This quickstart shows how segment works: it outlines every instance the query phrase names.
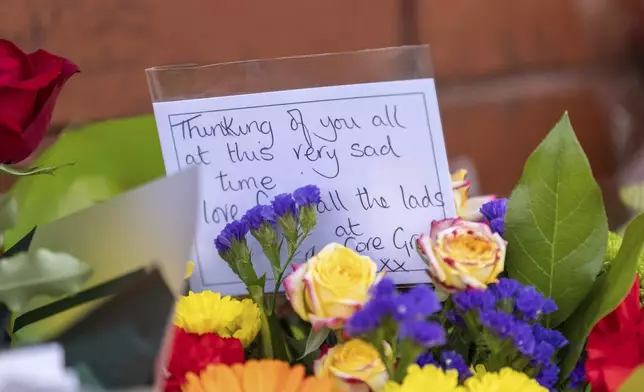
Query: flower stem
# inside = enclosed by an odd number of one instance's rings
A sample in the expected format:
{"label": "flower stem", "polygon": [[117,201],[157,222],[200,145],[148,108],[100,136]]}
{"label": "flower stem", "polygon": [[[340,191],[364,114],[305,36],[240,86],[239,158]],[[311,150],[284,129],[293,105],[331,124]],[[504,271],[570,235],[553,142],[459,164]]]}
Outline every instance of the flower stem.
{"label": "flower stem", "polygon": [[345,342],[345,339],[343,335],[341,330],[338,330],[334,331],[334,333],[338,344],[341,344]]}
{"label": "flower stem", "polygon": [[288,256],[285,262],[275,280],[274,296],[272,301],[271,308],[272,313],[274,313],[278,295],[281,284],[284,277],[284,274],[295,256],[297,252],[297,250],[301,245],[305,239],[309,236],[309,233],[305,233],[297,242],[295,246],[289,245],[289,249]]}
{"label": "flower stem", "polygon": [[417,347],[412,341],[407,340],[403,340],[400,346],[400,351],[401,355],[394,372],[393,380],[399,383],[401,383],[405,377],[409,366],[414,363],[422,351],[422,348]]}
{"label": "flower stem", "polygon": [[263,357],[270,358],[274,358],[273,351],[270,324],[267,313],[264,298],[263,288],[256,286],[249,286],[248,289],[252,299],[258,306],[260,314],[260,328],[262,352]]}

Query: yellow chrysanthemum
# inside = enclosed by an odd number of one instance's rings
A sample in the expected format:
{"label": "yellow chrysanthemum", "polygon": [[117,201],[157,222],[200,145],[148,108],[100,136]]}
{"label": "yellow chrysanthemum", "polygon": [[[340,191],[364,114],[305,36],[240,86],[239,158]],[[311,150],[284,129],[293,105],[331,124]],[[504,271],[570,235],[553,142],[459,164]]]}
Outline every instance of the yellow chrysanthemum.
{"label": "yellow chrysanthemum", "polygon": [[485,371],[479,372],[477,368],[477,374],[464,382],[468,392],[547,392],[548,390],[539,384],[536,380],[532,379],[525,374],[506,367],[502,369],[499,373]]}
{"label": "yellow chrysanthemum", "polygon": [[456,370],[449,370],[446,372],[439,368],[431,365],[428,365],[421,368],[417,365],[413,365],[408,368],[407,375],[401,384],[391,381],[386,384],[383,392],[422,392],[426,391],[439,392],[466,392],[465,388],[458,385],[458,374]]}
{"label": "yellow chrysanthemum", "polygon": [[325,377],[306,377],[304,368],[301,364],[293,367],[282,361],[265,359],[267,360],[251,360],[243,364],[228,366],[219,364],[215,365],[210,365],[198,375],[191,373],[186,374],[187,381],[182,387],[182,392],[342,392],[334,387],[333,379]]}
{"label": "yellow chrysanthemum", "polygon": [[245,348],[255,339],[260,329],[260,314],[258,306],[251,299],[236,300],[228,296],[222,297],[220,293],[215,293],[211,291],[204,291],[200,293],[189,292],[188,296],[181,296],[177,303],[174,320],[174,324],[189,333],[201,334],[214,332],[223,337],[233,337],[239,339]]}
{"label": "yellow chrysanthemum", "polygon": [[481,378],[486,374],[488,373],[486,368],[484,365],[478,364],[474,366],[469,367],[475,377]]}

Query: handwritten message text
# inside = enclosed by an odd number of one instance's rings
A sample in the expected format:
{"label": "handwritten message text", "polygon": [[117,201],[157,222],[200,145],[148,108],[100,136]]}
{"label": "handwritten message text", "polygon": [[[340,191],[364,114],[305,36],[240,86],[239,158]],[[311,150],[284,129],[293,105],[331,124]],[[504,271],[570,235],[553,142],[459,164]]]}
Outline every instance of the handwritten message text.
{"label": "handwritten message text", "polygon": [[[410,81],[334,87],[154,104],[167,171],[171,172],[197,165],[202,167],[206,183],[201,200],[201,220],[196,241],[196,254],[202,287],[234,294],[243,292],[243,286],[217,255],[212,241],[227,223],[241,218],[247,209],[256,204],[268,204],[274,196],[307,184],[317,184],[322,189],[322,200],[318,207],[318,228],[304,244],[296,260],[301,262],[309,258],[329,242],[337,242],[370,256],[381,270],[388,271],[400,283],[425,281],[425,266],[416,254],[415,240],[420,232],[427,231],[430,221],[454,215],[445,151],[436,102],[433,80]],[[256,270],[271,273],[258,245],[253,243]]]}

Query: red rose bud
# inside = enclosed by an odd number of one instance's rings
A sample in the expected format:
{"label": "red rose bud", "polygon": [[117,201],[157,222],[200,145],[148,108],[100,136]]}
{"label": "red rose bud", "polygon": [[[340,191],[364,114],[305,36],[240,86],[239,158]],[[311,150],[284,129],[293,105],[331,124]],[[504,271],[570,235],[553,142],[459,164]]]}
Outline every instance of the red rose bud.
{"label": "red rose bud", "polygon": [[79,71],[77,66],[64,58],[53,55],[43,50],[39,50],[30,54],[25,53],[10,41],[0,39],[0,163],[8,164],[20,162],[30,156],[40,143],[45,135],[50,122],[55,103],[64,84],[70,77]]}

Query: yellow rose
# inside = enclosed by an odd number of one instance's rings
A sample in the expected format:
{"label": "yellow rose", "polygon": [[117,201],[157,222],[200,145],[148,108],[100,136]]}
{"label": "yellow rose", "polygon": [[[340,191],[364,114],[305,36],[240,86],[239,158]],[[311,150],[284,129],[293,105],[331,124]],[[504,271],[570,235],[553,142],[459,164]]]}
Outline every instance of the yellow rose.
{"label": "yellow rose", "polygon": [[430,234],[422,234],[417,241],[417,250],[429,267],[428,273],[434,284],[448,292],[454,292],[464,290],[468,288],[485,289],[489,283],[495,283],[499,274],[503,271],[506,251],[506,243],[497,233],[493,233],[487,224],[471,222],[460,219],[447,219],[432,222]]}
{"label": "yellow rose", "polygon": [[[319,376],[332,377],[340,387],[347,391],[356,392],[381,391],[388,379],[388,375],[385,367],[376,348],[364,341],[359,339],[353,339],[329,349],[327,353],[315,363],[315,374]],[[391,348],[386,345],[387,353],[391,356]]]}
{"label": "yellow rose", "polygon": [[451,175],[454,201],[456,208],[457,215],[462,218],[471,221],[479,221],[483,220],[483,216],[480,211],[481,206],[486,203],[495,199],[496,197],[492,195],[485,196],[469,197],[469,192],[471,185],[471,181],[466,180],[467,174],[467,170],[462,169]]}
{"label": "yellow rose", "polygon": [[310,322],[316,331],[325,326],[332,329],[342,328],[346,320],[369,299],[369,288],[382,277],[385,273],[378,274],[376,265],[369,257],[363,256],[348,248],[336,243],[331,243],[326,246],[306,263],[295,267],[295,271],[284,280],[284,288],[294,310],[303,320]]}

